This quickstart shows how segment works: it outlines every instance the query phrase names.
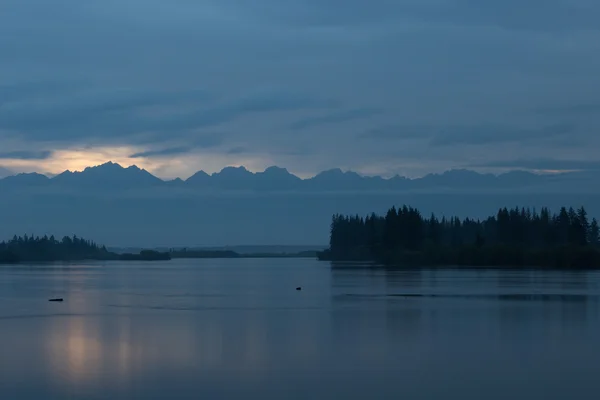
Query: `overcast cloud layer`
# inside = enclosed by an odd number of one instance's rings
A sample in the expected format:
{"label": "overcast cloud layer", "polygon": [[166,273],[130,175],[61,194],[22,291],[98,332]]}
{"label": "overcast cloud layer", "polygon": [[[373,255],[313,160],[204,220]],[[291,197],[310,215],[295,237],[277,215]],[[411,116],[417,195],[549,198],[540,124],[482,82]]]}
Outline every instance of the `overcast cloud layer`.
{"label": "overcast cloud layer", "polygon": [[585,166],[598,158],[600,106],[600,2],[593,0],[476,1],[472,0],[148,0],[2,0],[0,18],[0,165],[13,171],[32,170],[56,172],[111,160],[126,164],[135,163],[163,176],[187,176],[199,169],[214,171],[228,165],[243,165],[259,170],[275,163],[303,176],[325,169],[339,167],[365,173],[417,175],[456,167],[562,169],[566,166]]}

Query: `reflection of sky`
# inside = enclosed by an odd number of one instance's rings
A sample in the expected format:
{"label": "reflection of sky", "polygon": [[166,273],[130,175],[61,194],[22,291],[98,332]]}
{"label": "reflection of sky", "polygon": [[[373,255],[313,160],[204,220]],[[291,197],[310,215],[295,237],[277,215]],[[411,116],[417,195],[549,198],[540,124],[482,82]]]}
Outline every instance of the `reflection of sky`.
{"label": "reflection of sky", "polygon": [[[453,288],[451,271],[382,273],[328,269],[327,265],[305,261],[306,272],[279,270],[281,261],[267,260],[237,268],[232,261],[219,261],[220,268],[174,263],[171,272],[163,268],[107,267],[78,270],[69,275],[63,270],[45,273],[0,275],[5,302],[0,307],[0,399],[8,398],[4,393],[31,393],[31,399],[50,392],[60,397],[132,398],[133,394],[147,398],[167,398],[179,389],[196,399],[200,393],[211,398],[238,398],[242,395],[259,398],[362,398],[379,390],[396,396],[427,393],[434,397],[450,390],[468,397],[487,385],[497,385],[497,376],[502,375],[506,385],[520,385],[538,400],[539,390],[521,377],[528,373],[534,383],[559,373],[566,379],[578,379],[581,388],[600,388],[590,372],[600,359],[600,316],[597,302],[528,301],[457,298],[406,298],[380,295],[384,294],[453,292],[478,293],[485,287],[489,293],[527,287],[595,293],[598,275],[563,275],[574,281],[565,286],[553,273],[541,279],[528,277],[519,284],[517,276],[502,280],[497,272],[461,272]],[[475,381],[469,390],[459,384],[463,376],[473,376]],[[49,293],[66,297],[65,303],[47,303]],[[10,296],[15,291],[27,290],[30,296]],[[550,383],[555,393],[564,395],[557,383]],[[301,293],[294,290],[299,280],[304,289]],[[324,396],[310,395],[316,387]]]}

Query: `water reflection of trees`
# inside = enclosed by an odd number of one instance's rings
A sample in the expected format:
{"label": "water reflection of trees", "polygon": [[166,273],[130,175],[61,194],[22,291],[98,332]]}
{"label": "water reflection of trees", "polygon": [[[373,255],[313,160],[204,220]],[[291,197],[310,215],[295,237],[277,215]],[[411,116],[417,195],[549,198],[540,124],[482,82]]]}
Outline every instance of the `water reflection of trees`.
{"label": "water reflection of trees", "polygon": [[367,265],[331,264],[331,276],[333,299],[332,323],[337,337],[346,337],[357,342],[360,337],[375,341],[401,337],[405,341],[420,335],[445,334],[488,334],[513,332],[525,329],[549,329],[547,335],[554,335],[574,333],[586,324],[598,324],[600,320],[600,274],[588,271],[563,271],[472,269],[393,269],[373,267]]}

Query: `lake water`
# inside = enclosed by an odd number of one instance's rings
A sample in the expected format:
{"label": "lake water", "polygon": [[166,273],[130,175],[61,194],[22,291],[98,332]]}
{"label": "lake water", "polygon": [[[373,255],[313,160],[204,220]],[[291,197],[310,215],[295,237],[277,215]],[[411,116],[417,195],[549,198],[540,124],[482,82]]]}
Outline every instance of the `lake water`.
{"label": "lake water", "polygon": [[[321,399],[597,399],[600,393],[600,274],[596,272],[561,272],[449,270],[392,271],[351,268],[302,259],[177,260],[166,263],[122,263],[0,267],[0,399]],[[62,304],[46,301],[52,297],[64,297]]]}

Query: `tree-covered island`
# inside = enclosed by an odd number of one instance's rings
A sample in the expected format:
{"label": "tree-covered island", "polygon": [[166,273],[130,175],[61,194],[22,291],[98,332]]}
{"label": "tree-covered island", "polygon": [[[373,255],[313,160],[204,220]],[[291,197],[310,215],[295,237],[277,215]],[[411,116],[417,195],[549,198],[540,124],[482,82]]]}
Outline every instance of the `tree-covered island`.
{"label": "tree-covered island", "polygon": [[120,254],[108,251],[105,246],[101,246],[92,241],[75,236],[71,237],[66,236],[59,240],[49,236],[37,237],[24,235],[19,237],[15,236],[11,240],[0,242],[0,263],[9,264],[29,262],[73,261],[96,260],[122,260],[126,261],[135,260],[147,261],[160,260],[168,260],[172,257],[167,253],[163,253],[151,250],[144,250],[137,254]]}
{"label": "tree-covered island", "polygon": [[483,220],[452,218],[425,217],[415,208],[404,206],[397,209],[393,207],[383,216],[372,214],[366,217],[334,215],[331,223],[330,248],[318,254],[319,259],[334,261],[369,261],[389,265],[417,265],[508,266],[512,267],[529,266],[563,268],[600,268],[599,226],[596,218],[589,220],[586,210],[582,207],[577,210],[564,207],[555,215],[543,207],[539,212],[526,208],[500,209],[496,215]]}

